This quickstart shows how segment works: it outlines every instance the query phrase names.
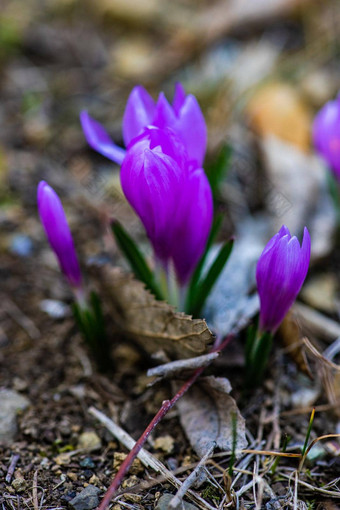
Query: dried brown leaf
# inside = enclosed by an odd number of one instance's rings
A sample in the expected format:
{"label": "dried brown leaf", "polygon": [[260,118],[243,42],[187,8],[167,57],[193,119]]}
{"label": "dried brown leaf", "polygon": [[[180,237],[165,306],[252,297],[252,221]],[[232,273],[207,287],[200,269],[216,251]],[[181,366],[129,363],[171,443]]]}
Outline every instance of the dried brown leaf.
{"label": "dried brown leaf", "polygon": [[280,327],[279,332],[283,343],[286,348],[288,353],[296,364],[299,370],[309,377],[311,379],[313,379],[312,373],[307,360],[305,350],[303,347],[302,336],[301,330],[298,322],[294,314],[290,311],[286,316]]}
{"label": "dried brown leaf", "polygon": [[153,353],[162,349],[171,359],[186,358],[204,354],[213,340],[213,336],[205,321],[200,319],[193,319],[184,313],[176,312],[174,308],[165,302],[157,301],[151,293],[145,289],[144,284],[134,279],[131,274],[127,274],[117,267],[105,266],[92,266],[90,270],[96,281],[98,292],[108,313],[120,331],[140,344],[148,353]]}
{"label": "dried brown leaf", "polygon": [[202,379],[185,394],[177,403],[180,415],[181,424],[187,435],[193,448],[200,457],[203,457],[215,441],[217,447],[227,451],[232,449],[233,439],[233,415],[237,421],[236,428],[237,450],[243,449],[248,444],[245,435],[245,421],[239,411],[235,401],[229,394],[231,387],[228,379],[209,376]]}

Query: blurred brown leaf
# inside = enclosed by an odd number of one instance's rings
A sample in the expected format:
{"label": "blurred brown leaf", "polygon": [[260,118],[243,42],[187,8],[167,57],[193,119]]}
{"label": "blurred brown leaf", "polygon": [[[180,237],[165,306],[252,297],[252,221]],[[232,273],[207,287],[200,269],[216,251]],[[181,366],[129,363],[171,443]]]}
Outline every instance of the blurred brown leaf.
{"label": "blurred brown leaf", "polygon": [[229,394],[231,390],[231,386],[228,379],[211,376],[202,379],[185,394],[177,403],[180,415],[180,421],[189,439],[192,446],[198,455],[202,457],[208,452],[214,442],[219,449],[228,451],[232,449],[233,441],[233,419],[237,419],[236,428],[236,449],[238,450],[246,447],[247,443],[245,435],[245,421],[239,411],[235,401]]}
{"label": "blurred brown leaf", "polygon": [[143,349],[150,353],[162,350],[172,359],[180,358],[188,358],[205,353],[213,340],[213,336],[205,321],[200,319],[193,319],[184,313],[176,312],[174,308],[165,302],[157,301],[151,293],[145,289],[144,284],[134,279],[131,274],[127,274],[117,267],[105,266],[98,267],[92,266],[90,270],[96,281],[99,294],[105,308],[120,331],[140,344]]}
{"label": "blurred brown leaf", "polygon": [[304,151],[308,150],[310,142],[310,133],[311,117],[309,111],[296,91],[292,86],[284,83],[271,83],[258,90],[252,98],[247,108],[248,113],[253,129],[263,137],[269,134],[275,135],[282,140],[289,142]]}

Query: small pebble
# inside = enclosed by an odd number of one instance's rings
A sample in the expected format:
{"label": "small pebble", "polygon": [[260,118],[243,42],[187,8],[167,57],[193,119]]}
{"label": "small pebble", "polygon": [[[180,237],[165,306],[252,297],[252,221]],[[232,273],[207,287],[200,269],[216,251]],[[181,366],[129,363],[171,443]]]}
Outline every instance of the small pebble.
{"label": "small pebble", "polygon": [[33,250],[33,245],[31,239],[27,236],[23,234],[17,234],[12,237],[11,242],[11,243],[9,248],[12,254],[18,255],[22,257],[27,257],[31,255]]}
{"label": "small pebble", "polygon": [[175,441],[173,437],[169,435],[164,435],[166,436],[161,436],[155,439],[154,444],[155,445],[153,445],[155,449],[159,449],[165,452],[166,453],[172,453],[174,446]]}
{"label": "small pebble", "polygon": [[95,467],[95,463],[93,461],[91,457],[85,457],[85,458],[81,460],[79,464],[80,464],[81,467],[86,468],[93,469]]}
{"label": "small pebble", "polygon": [[101,448],[101,441],[99,437],[96,433],[92,431],[81,433],[78,440],[78,444],[77,448],[81,449],[90,450],[95,450]]}
{"label": "small pebble", "polygon": [[27,484],[24,478],[21,477],[15,478],[12,483],[12,487],[14,488],[17,493],[23,492],[26,489],[27,485]]}
{"label": "small pebble", "polygon": [[67,317],[71,315],[71,311],[69,306],[62,302],[57,300],[45,299],[40,302],[39,307],[42,311],[46,313],[51,317],[55,319],[61,319]]}
{"label": "small pebble", "polygon": [[89,485],[84,489],[71,500],[68,503],[69,507],[75,510],[91,510],[99,505],[99,501],[98,494],[100,493],[100,489],[92,485]]}

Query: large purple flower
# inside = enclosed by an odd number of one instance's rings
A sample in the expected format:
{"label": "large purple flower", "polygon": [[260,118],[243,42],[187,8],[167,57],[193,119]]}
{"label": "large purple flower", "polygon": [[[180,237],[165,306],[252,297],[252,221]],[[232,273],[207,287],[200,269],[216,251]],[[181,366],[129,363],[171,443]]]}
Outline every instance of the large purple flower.
{"label": "large purple flower", "polygon": [[55,192],[45,181],[41,181],[38,186],[37,196],[39,215],[47,237],[50,244],[57,257],[61,269],[70,284],[73,288],[80,288],[82,285],[82,279],[80,269],[71,234],[63,207],[59,198]]}
{"label": "large purple flower", "polygon": [[[168,102],[162,92],[156,103],[142,86],[136,86],[132,91],[128,99],[123,119],[123,137],[126,147],[148,126],[155,126],[161,128],[169,128],[180,138],[186,149],[190,161],[197,167],[202,166],[206,150],[207,140],[207,129],[203,115],[196,99],[192,94],[186,95],[182,85],[178,83],[175,88],[175,93],[172,106]],[[89,145],[95,150],[119,164],[124,160],[125,150],[114,144],[104,127],[92,118],[87,112],[83,111],[80,116],[83,130]]]}
{"label": "large purple flower", "polygon": [[305,227],[301,248],[296,236],[291,237],[291,235],[285,224],[276,235],[268,242],[261,255],[258,262],[256,272],[256,276],[258,291],[260,299],[260,329],[263,331],[275,332],[298,295],[307,273],[310,259],[310,252],[311,246],[309,232]]}
{"label": "large purple flower", "polygon": [[123,121],[123,136],[127,149],[126,151],[114,144],[105,129],[85,112],[81,113],[81,123],[87,140],[90,146],[105,156],[121,165],[121,181],[123,190],[129,202],[141,219],[155,252],[156,257],[166,267],[172,259],[179,282],[183,285],[187,283],[204,249],[211,226],[213,211],[211,188],[202,166],[206,149],[207,137],[206,125],[202,113],[194,96],[186,95],[182,86],[177,83],[172,106],[168,102],[162,92],[156,104],[142,86],[135,87],[131,93],[126,106]]}
{"label": "large purple flower", "polygon": [[323,157],[329,165],[338,180],[340,181],[340,93],[338,98],[332,101],[327,102],[315,117],[313,125],[313,136],[314,144],[317,150]]}

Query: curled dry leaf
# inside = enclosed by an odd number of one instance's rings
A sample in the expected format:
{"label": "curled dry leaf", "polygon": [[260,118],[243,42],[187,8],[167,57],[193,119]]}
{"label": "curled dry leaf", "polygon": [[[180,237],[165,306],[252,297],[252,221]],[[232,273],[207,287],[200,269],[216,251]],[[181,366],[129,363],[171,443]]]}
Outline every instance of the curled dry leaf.
{"label": "curled dry leaf", "polygon": [[162,349],[171,359],[182,358],[187,358],[203,354],[207,351],[208,347],[213,341],[213,336],[205,321],[200,319],[194,319],[183,313],[176,312],[174,308],[165,302],[157,301],[151,293],[145,289],[144,284],[134,279],[132,275],[125,273],[117,267],[105,266],[91,266],[90,271],[96,282],[99,294],[102,298],[103,304],[118,329],[125,335],[131,338],[138,343],[149,353],[153,353]]}
{"label": "curled dry leaf", "polygon": [[185,394],[177,403],[180,415],[181,424],[187,435],[193,448],[200,457],[203,457],[215,442],[217,447],[226,451],[232,450],[233,440],[233,417],[237,419],[236,430],[236,450],[246,448],[247,442],[245,435],[245,420],[241,415],[235,401],[229,394],[231,387],[228,379],[211,376],[202,379]]}
{"label": "curled dry leaf", "polygon": [[301,329],[299,325],[298,321],[296,317],[291,310],[286,316],[279,329],[279,332],[283,343],[288,353],[296,364],[299,370],[309,377],[310,379],[314,379],[312,373],[306,357],[305,349],[303,347],[303,343]]}

